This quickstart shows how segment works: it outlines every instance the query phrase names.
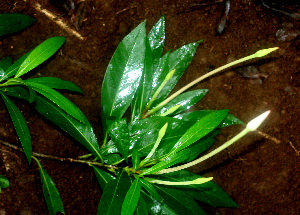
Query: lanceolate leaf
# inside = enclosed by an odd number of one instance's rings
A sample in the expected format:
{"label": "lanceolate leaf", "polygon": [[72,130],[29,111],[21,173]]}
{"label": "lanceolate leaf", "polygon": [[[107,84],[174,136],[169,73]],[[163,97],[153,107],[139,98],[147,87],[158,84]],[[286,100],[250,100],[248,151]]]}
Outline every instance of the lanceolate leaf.
{"label": "lanceolate leaf", "polygon": [[137,27],[128,35],[122,40],[114,54],[108,66],[103,83],[102,87],[101,100],[101,105],[103,114],[102,117],[105,117],[104,122],[106,125],[106,120],[113,115],[117,119],[121,118],[127,109],[131,102],[139,84],[140,79],[144,68],[145,50],[145,41],[146,37],[145,22],[143,22]]}
{"label": "lanceolate leaf", "polygon": [[181,151],[177,153],[173,154],[170,156],[166,158],[160,162],[156,164],[150,168],[146,170],[141,174],[143,175],[152,174],[159,171],[167,168],[171,166],[181,162],[185,160],[189,157],[190,153],[190,150],[188,149]]}
{"label": "lanceolate leaf", "polygon": [[151,183],[146,180],[145,180],[141,178],[140,181],[141,179],[141,184],[144,190],[151,196],[156,200],[158,201],[162,201],[162,199],[159,194],[158,194],[156,190]]}
{"label": "lanceolate leaf", "polygon": [[5,57],[7,58],[3,58],[0,62],[0,77],[3,77],[5,73],[5,72],[12,64],[12,58],[10,57]]}
{"label": "lanceolate leaf", "polygon": [[129,131],[126,120],[125,118],[118,120],[111,124],[108,130],[109,132],[109,134],[116,146],[118,150],[123,156],[125,159],[127,163],[128,161],[128,152],[130,143],[129,136]]}
{"label": "lanceolate leaf", "polygon": [[16,75],[15,74],[15,78],[18,78],[39,65],[45,61],[49,58],[62,46],[65,41],[65,37],[53,37],[49,39],[48,39],[38,46],[28,55],[26,59],[19,68]]}
{"label": "lanceolate leaf", "polygon": [[180,214],[197,215],[206,215],[206,212],[200,208],[200,206],[190,197],[184,193],[184,192],[173,189],[172,189],[170,185],[169,187],[165,186],[154,185],[158,192],[162,197],[163,198],[165,203],[166,203],[177,212]]}
{"label": "lanceolate leaf", "polygon": [[165,18],[163,14],[162,16],[158,22],[154,25],[147,36],[152,52],[152,55],[154,60],[160,58],[162,54],[164,44],[165,40]]}
{"label": "lanceolate leaf", "polygon": [[190,128],[187,131],[177,142],[174,146],[173,150],[171,150],[170,154],[177,152],[187,147],[206,135],[218,126],[227,115],[228,114],[228,110],[224,109],[226,110],[222,110],[211,113],[208,115],[202,118],[198,121]]}
{"label": "lanceolate leaf", "polygon": [[32,51],[33,50],[31,50],[20,58],[6,70],[3,76],[0,76],[1,78],[0,77],[0,82],[16,74],[20,67],[24,62],[28,56]]}
{"label": "lanceolate leaf", "polygon": [[137,149],[134,149],[132,155],[132,162],[133,168],[136,172],[136,170],[140,162],[139,155],[139,153]]}
{"label": "lanceolate leaf", "polygon": [[74,104],[67,99],[62,95],[56,91],[52,89],[51,88],[41,84],[33,82],[27,82],[27,83],[30,87],[39,93],[46,97],[67,113],[81,122],[84,122],[84,119],[82,115],[77,109]]}
{"label": "lanceolate leaf", "polygon": [[177,105],[181,105],[176,111],[171,114],[171,115],[175,115],[190,108],[191,107],[201,99],[203,98],[208,91],[207,89],[197,89],[199,90],[190,91],[181,94],[168,103],[168,104],[158,111],[155,115],[159,115],[165,112],[171,108]]}
{"label": "lanceolate leaf", "polygon": [[153,107],[154,107],[166,98],[174,87],[180,78],[191,62],[195,54],[197,48],[202,41],[203,40],[185,45],[171,53],[169,59],[169,71],[176,69],[176,73],[173,76],[168,82],[165,86],[160,94],[159,98],[157,98],[157,101],[153,103]]}
{"label": "lanceolate leaf", "polygon": [[60,128],[69,134],[89,150],[92,151],[90,152],[102,162],[102,157],[100,153],[100,149],[95,135],[91,126],[88,121],[78,107],[77,110],[84,118],[83,124],[67,114],[56,105],[48,99],[41,96],[37,95],[34,108],[45,117],[49,120],[55,124]]}
{"label": "lanceolate leaf", "polygon": [[60,212],[64,214],[64,209],[63,204],[58,191],[54,183],[48,174],[43,168],[39,161],[34,157],[33,157],[36,161],[39,167],[41,180],[43,185],[43,191],[44,197],[46,201],[47,207],[48,205],[48,210],[50,215],[55,215]]}
{"label": "lanceolate leaf", "polygon": [[[238,205],[231,199],[229,195],[213,182],[211,181],[205,183],[197,185],[173,186],[171,188],[176,189],[196,199],[205,203],[209,204],[214,207],[238,207]],[[165,174],[163,174],[155,177],[158,179],[162,180],[178,182],[185,181],[191,181],[202,177],[191,172],[190,172],[183,170]]]}
{"label": "lanceolate leaf", "polygon": [[36,78],[25,80],[25,82],[32,82],[47,86],[51,88],[63,90],[67,90],[75,92],[82,93],[83,95],[83,91],[75,84],[69,81],[67,81],[54,77],[39,77],[41,78]]}
{"label": "lanceolate leaf", "polygon": [[98,181],[98,182],[100,185],[103,191],[105,188],[105,187],[109,181],[114,180],[115,178],[115,177],[108,173],[94,166],[92,166],[93,168]]}
{"label": "lanceolate leaf", "polygon": [[141,183],[139,178],[138,179],[137,177],[131,185],[125,197],[122,207],[121,215],[132,215],[134,212],[137,206],[139,200],[141,188]]}
{"label": "lanceolate leaf", "polygon": [[124,200],[128,190],[130,186],[131,185],[130,180],[126,172],[122,171],[119,176],[115,179],[108,182],[101,197],[101,199],[98,207],[98,211],[97,215],[104,215],[121,214],[121,212],[122,204]]}
{"label": "lanceolate leaf", "polygon": [[[199,111],[195,111],[179,114],[173,117],[179,119],[186,121],[194,121],[194,122],[199,120],[205,116],[213,112],[215,112],[215,110],[197,110]],[[230,114],[228,114],[222,122],[218,127],[218,128],[222,128],[228,126],[236,124],[244,124],[242,121]]]}
{"label": "lanceolate leaf", "polygon": [[13,102],[1,91],[0,92],[0,93],[5,104],[7,108],[13,123],[16,131],[21,143],[25,154],[30,165],[31,160],[32,150],[31,138],[27,124],[23,116]]}
{"label": "lanceolate leaf", "polygon": [[1,22],[0,29],[0,36],[2,36],[6,34],[9,34],[17,32],[26,28],[33,24],[36,20],[36,19],[30,17],[22,14],[0,14],[0,24]]}
{"label": "lanceolate leaf", "polygon": [[[199,141],[199,143],[194,144],[187,148],[188,149],[190,149],[190,154],[187,160],[183,161],[186,163],[191,161],[197,158],[199,155],[207,150],[214,144],[215,140],[214,138],[208,138],[202,141]],[[185,148],[184,150],[186,150]]]}

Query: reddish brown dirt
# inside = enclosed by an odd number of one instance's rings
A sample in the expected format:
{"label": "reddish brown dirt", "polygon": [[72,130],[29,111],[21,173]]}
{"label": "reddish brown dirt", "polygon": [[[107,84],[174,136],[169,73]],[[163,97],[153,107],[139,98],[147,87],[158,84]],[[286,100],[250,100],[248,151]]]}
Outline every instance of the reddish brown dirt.
{"label": "reddish brown dirt", "polygon": [[[299,53],[299,39],[287,42],[279,42],[274,35],[284,22],[292,22],[299,29],[299,23],[281,15],[273,13],[261,5],[260,1],[248,0],[231,0],[231,8],[225,30],[222,35],[216,35],[216,27],[222,15],[223,5],[218,4],[183,13],[196,1],[181,0],[177,1],[165,0],[138,1],[134,0],[86,0],[87,10],[86,18],[79,33],[86,39],[83,41],[61,29],[56,23],[34,9],[31,5],[22,1],[1,0],[0,13],[22,13],[38,19],[36,23],[25,31],[0,41],[0,58],[11,56],[15,60],[50,37],[57,36],[66,36],[66,42],[60,53],[31,73],[34,76],[51,76],[74,82],[85,92],[85,96],[65,94],[80,107],[90,121],[98,138],[102,136],[100,109],[100,90],[106,68],[113,53],[121,39],[146,18],[148,31],[164,12],[166,20],[166,41],[165,50],[173,50],[185,44],[204,39],[191,65],[185,73],[177,87],[183,86],[209,70],[225,64],[230,61],[251,54],[260,49],[279,46],[280,50],[269,59],[255,62],[260,71],[268,75],[259,86],[253,80],[241,77],[233,70],[217,75],[199,84],[194,88],[206,88],[210,90],[204,99],[194,109],[230,109],[230,113],[247,122],[255,116],[269,109],[273,111],[260,130],[279,141],[266,138],[254,132],[230,148],[199,166],[195,167],[191,170],[214,177],[214,181],[228,193],[241,207],[234,209],[214,209],[205,207],[209,214],[300,214],[299,177],[300,157],[291,145],[300,150],[299,126],[300,85],[299,68],[300,60]],[[0,144],[0,173],[8,177],[12,185],[0,194],[0,214],[47,214],[47,208],[43,197],[37,164],[28,165],[23,154]],[[66,214],[96,214],[101,192],[91,168],[84,165],[64,163],[40,159],[44,167],[55,182],[63,200]],[[84,149],[42,119],[31,108],[19,101],[15,101],[22,111],[29,125],[32,137],[34,151],[64,157],[76,157],[85,153]],[[0,102],[0,139],[16,144],[18,143],[12,124],[2,102]],[[216,145],[219,145],[243,128],[239,126],[234,126],[223,130]],[[48,10],[58,15],[60,11],[45,0],[35,0]],[[66,16],[61,19],[75,29]]]}

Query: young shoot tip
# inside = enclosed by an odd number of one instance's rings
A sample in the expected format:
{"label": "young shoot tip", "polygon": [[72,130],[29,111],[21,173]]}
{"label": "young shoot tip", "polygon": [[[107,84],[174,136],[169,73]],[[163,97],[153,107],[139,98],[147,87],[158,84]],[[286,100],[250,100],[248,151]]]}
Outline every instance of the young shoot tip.
{"label": "young shoot tip", "polygon": [[257,51],[255,54],[256,57],[262,57],[274,51],[279,49],[279,47],[273,47],[275,48],[270,48]]}
{"label": "young shoot tip", "polygon": [[265,112],[252,120],[247,124],[247,128],[252,131],[256,130],[267,117],[271,112],[270,110],[269,110]]}

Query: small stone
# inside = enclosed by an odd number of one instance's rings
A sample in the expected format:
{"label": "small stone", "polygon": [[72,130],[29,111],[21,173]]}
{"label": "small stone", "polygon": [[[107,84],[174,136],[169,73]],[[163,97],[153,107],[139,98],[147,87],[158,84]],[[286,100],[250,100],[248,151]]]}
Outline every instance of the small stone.
{"label": "small stone", "polygon": [[0,209],[0,215],[6,215],[6,211],[4,209]]}

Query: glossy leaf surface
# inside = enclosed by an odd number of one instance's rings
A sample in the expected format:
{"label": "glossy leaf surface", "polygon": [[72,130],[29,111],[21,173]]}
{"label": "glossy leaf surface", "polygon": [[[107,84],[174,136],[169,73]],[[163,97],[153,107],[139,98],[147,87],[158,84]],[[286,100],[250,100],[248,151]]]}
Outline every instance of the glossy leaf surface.
{"label": "glossy leaf surface", "polygon": [[172,78],[171,78],[165,86],[157,99],[157,101],[153,103],[153,107],[154,107],[166,98],[174,87],[180,78],[191,62],[195,54],[197,48],[202,41],[192,43],[185,45],[171,53],[169,59],[169,71],[176,69],[176,71]]}
{"label": "glossy leaf surface", "polygon": [[[215,110],[197,110],[199,111],[195,111],[179,114],[173,117],[179,119],[181,119],[185,121],[197,121],[201,119],[203,117],[213,112],[215,112]],[[218,127],[218,128],[222,128],[228,126],[236,124],[240,124],[242,125],[244,124],[242,121],[230,114],[228,114],[222,122]]]}
{"label": "glossy leaf surface", "polygon": [[84,123],[82,123],[67,114],[62,110],[55,104],[46,98],[41,96],[37,95],[34,108],[46,118],[55,124],[63,130],[69,134],[89,150],[90,150],[92,154],[100,160],[103,160],[100,153],[100,149],[96,137],[92,128],[90,124],[78,107],[77,110],[84,118]]}
{"label": "glossy leaf surface", "polygon": [[145,50],[145,41],[146,37],[145,22],[143,22],[137,27],[128,35],[126,36],[118,46],[107,68],[102,87],[101,100],[101,104],[105,125],[107,119],[112,116],[117,119],[121,118],[127,109],[131,102],[139,84],[140,79],[144,68]]}
{"label": "glossy leaf surface", "polygon": [[83,95],[83,91],[75,84],[69,81],[67,81],[54,77],[39,77],[41,78],[36,78],[25,80],[25,82],[32,82],[47,86],[48,87],[56,89],[73,91],[74,92],[82,93]]}
{"label": "glossy leaf surface", "polygon": [[80,112],[77,109],[74,104],[67,99],[62,95],[56,91],[52,89],[51,88],[41,84],[33,82],[26,82],[30,87],[39,93],[46,97],[67,113],[81,122],[84,122],[84,118]]}
{"label": "glossy leaf surface", "polygon": [[181,192],[177,190],[171,188],[171,186],[162,186],[154,185],[157,190],[157,192],[161,195],[164,200],[165,204],[166,203],[177,212],[180,214],[199,215],[206,215],[206,212],[190,197],[183,192]]}
{"label": "glossy leaf surface", "polygon": [[126,119],[123,118],[123,119],[118,120],[111,124],[109,129],[108,129],[110,137],[116,146],[118,150],[123,156],[125,159],[127,163],[128,161],[128,157],[127,159],[130,142],[129,137],[129,130],[128,128]]}
{"label": "glossy leaf surface", "polygon": [[53,37],[48,39],[38,46],[32,51],[30,53],[22,64],[19,68],[14,78],[18,78],[39,65],[48,59],[62,46],[65,41],[65,37]]}
{"label": "glossy leaf surface", "polygon": [[227,115],[228,114],[228,110],[224,109],[226,110],[222,110],[211,113],[208,115],[202,118],[198,121],[190,128],[187,131],[177,142],[174,146],[174,149],[169,154],[174,153],[179,151],[187,147],[206,135],[218,126]]}
{"label": "glossy leaf surface", "polygon": [[189,157],[190,153],[190,150],[188,149],[181,151],[177,153],[173,154],[156,164],[150,168],[144,171],[142,174],[143,175],[151,174],[167,168],[171,166],[181,162],[185,160]]}
{"label": "glossy leaf surface", "polygon": [[[185,193],[198,200],[208,204],[214,207],[238,207],[238,205],[231,199],[229,195],[213,182],[211,181],[205,183],[197,185],[172,186],[172,189],[173,188]],[[183,170],[182,170],[174,172],[160,175],[155,178],[162,180],[178,182],[181,181],[191,181],[202,177],[191,172],[190,172]]]}
{"label": "glossy leaf surface", "polygon": [[154,198],[154,199],[158,201],[162,201],[161,197],[160,196],[157,192],[153,185],[151,184],[153,183],[148,182],[148,181],[141,178],[140,181],[141,179],[141,184],[144,190],[148,192],[148,194]]}
{"label": "glossy leaf surface", "polygon": [[12,58],[10,57],[5,57],[7,58],[3,58],[0,62],[0,77],[3,77],[5,73],[5,72],[12,64]]}
{"label": "glossy leaf surface", "polygon": [[58,191],[53,181],[37,159],[35,159],[38,165],[40,173],[41,180],[43,185],[43,190],[44,198],[45,198],[48,209],[50,215],[55,215],[60,212],[64,214],[64,209],[63,204]]}
{"label": "glossy leaf surface", "polygon": [[136,207],[135,215],[148,215],[147,206],[145,202],[145,201],[142,196],[140,196],[137,208]]}
{"label": "glossy leaf surface", "polygon": [[0,36],[17,32],[26,28],[33,24],[36,20],[36,19],[30,17],[22,14],[0,14],[0,24],[1,22],[0,29]]}
{"label": "glossy leaf surface", "polygon": [[122,207],[121,215],[132,215],[134,212],[137,206],[139,200],[141,188],[141,183],[139,178],[138,179],[137,177],[131,185],[125,197]]}
{"label": "glossy leaf surface", "polygon": [[121,212],[122,204],[124,200],[128,190],[131,185],[130,180],[126,172],[122,171],[119,176],[115,179],[108,182],[101,197],[100,202],[98,207],[98,211],[97,215],[104,215],[121,214]]}
{"label": "glossy leaf surface", "polygon": [[23,116],[19,110],[16,106],[4,93],[0,91],[0,94],[7,108],[12,121],[17,134],[22,145],[22,147],[29,163],[30,164],[31,163],[32,147],[31,138],[29,130],[26,122]]}
{"label": "glossy leaf surface", "polygon": [[136,172],[136,170],[140,162],[139,153],[137,149],[135,149],[134,151],[133,149],[132,158],[132,162],[133,168]]}
{"label": "glossy leaf surface", "polygon": [[100,185],[102,189],[103,190],[104,190],[106,185],[107,185],[108,182],[115,179],[115,177],[108,173],[104,171],[97,167],[93,166],[92,166],[98,181],[98,182]]}
{"label": "glossy leaf surface", "polygon": [[165,40],[165,18],[163,14],[162,16],[158,22],[154,25],[147,36],[152,52],[152,55],[154,60],[160,58],[162,54],[163,49]]}
{"label": "glossy leaf surface", "polygon": [[205,96],[208,91],[209,90],[203,89],[199,89],[197,90],[189,91],[181,94],[173,99],[168,104],[158,111],[157,111],[155,115],[159,115],[165,112],[171,108],[177,105],[181,105],[176,111],[171,114],[171,115],[175,115],[181,112],[189,109],[196,103]]}

